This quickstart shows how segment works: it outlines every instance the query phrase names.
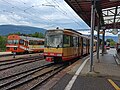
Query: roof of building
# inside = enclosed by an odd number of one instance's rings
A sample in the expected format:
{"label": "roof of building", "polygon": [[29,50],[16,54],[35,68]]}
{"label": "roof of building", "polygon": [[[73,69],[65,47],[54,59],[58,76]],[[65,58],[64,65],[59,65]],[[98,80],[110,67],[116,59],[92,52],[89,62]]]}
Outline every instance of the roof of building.
{"label": "roof of building", "polygon": [[[98,17],[100,17],[101,28],[102,27],[104,27],[106,29],[120,29],[120,0],[96,0],[96,15],[95,23],[96,27],[99,21]],[[88,26],[91,26],[91,1],[93,0],[65,0],[74,11],[86,22]]]}
{"label": "roof of building", "polygon": [[39,40],[44,41],[44,39],[40,38],[31,37],[25,36],[20,36],[20,38],[27,41],[32,40],[34,40],[41,41]]}

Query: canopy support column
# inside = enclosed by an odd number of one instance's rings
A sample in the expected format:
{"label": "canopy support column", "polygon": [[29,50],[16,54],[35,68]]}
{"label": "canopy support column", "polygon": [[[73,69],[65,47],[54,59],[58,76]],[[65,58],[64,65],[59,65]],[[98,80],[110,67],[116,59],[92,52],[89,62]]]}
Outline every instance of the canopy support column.
{"label": "canopy support column", "polygon": [[100,26],[100,22],[99,20],[97,31],[97,56],[98,62],[100,62],[99,57],[99,45],[100,41],[99,38]]}
{"label": "canopy support column", "polygon": [[102,57],[104,55],[104,51],[106,50],[104,50],[105,38],[105,29],[103,29],[103,33],[102,40]]}
{"label": "canopy support column", "polygon": [[95,23],[94,25],[95,21],[95,0],[92,0],[91,11],[91,33],[90,46],[90,63],[91,61],[90,66],[90,72],[94,71],[93,70],[93,47],[94,33],[94,29],[95,25],[94,27]]}

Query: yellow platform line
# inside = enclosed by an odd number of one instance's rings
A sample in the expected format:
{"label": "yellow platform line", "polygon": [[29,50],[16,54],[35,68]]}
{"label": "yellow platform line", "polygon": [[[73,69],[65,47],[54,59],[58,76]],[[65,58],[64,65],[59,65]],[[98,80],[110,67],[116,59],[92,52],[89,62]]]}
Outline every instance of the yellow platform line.
{"label": "yellow platform line", "polygon": [[110,79],[107,80],[111,83],[111,84],[116,90],[120,90],[120,88]]}

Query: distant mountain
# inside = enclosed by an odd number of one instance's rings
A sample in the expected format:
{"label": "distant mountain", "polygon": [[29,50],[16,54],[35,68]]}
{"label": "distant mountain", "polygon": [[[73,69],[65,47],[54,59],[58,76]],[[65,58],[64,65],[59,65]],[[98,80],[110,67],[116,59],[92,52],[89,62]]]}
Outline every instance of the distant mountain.
{"label": "distant mountain", "polygon": [[[85,30],[81,29],[77,32],[83,33],[81,34],[89,35],[90,33],[90,29],[83,29]],[[108,39],[112,39],[116,42],[118,42],[118,36],[113,36],[115,35],[111,36],[105,36],[105,40]],[[97,32],[96,31],[95,36],[97,36]],[[102,35],[100,35],[101,40],[102,39]]]}
{"label": "distant mountain", "polygon": [[7,34],[12,33],[19,32],[25,34],[31,34],[36,32],[40,32],[44,34],[46,30],[46,29],[34,27],[29,26],[15,25],[0,25],[0,35],[9,35]]}

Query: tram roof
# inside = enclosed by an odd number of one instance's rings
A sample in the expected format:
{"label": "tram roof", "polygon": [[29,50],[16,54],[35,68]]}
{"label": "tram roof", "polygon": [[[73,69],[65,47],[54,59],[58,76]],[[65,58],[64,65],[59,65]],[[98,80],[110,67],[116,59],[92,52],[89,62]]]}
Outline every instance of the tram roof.
{"label": "tram roof", "polygon": [[20,38],[24,40],[29,40],[27,41],[31,40],[35,40],[40,41],[40,40],[44,41],[44,39],[40,38],[31,37],[25,36],[20,36]]}
{"label": "tram roof", "polygon": [[[120,0],[96,0],[96,15],[95,26],[97,26],[99,18],[98,20],[98,17],[100,17],[100,21],[101,27],[103,27],[105,29],[120,29]],[[91,1],[93,0],[65,0],[72,9],[86,22],[88,26],[91,26]]]}

